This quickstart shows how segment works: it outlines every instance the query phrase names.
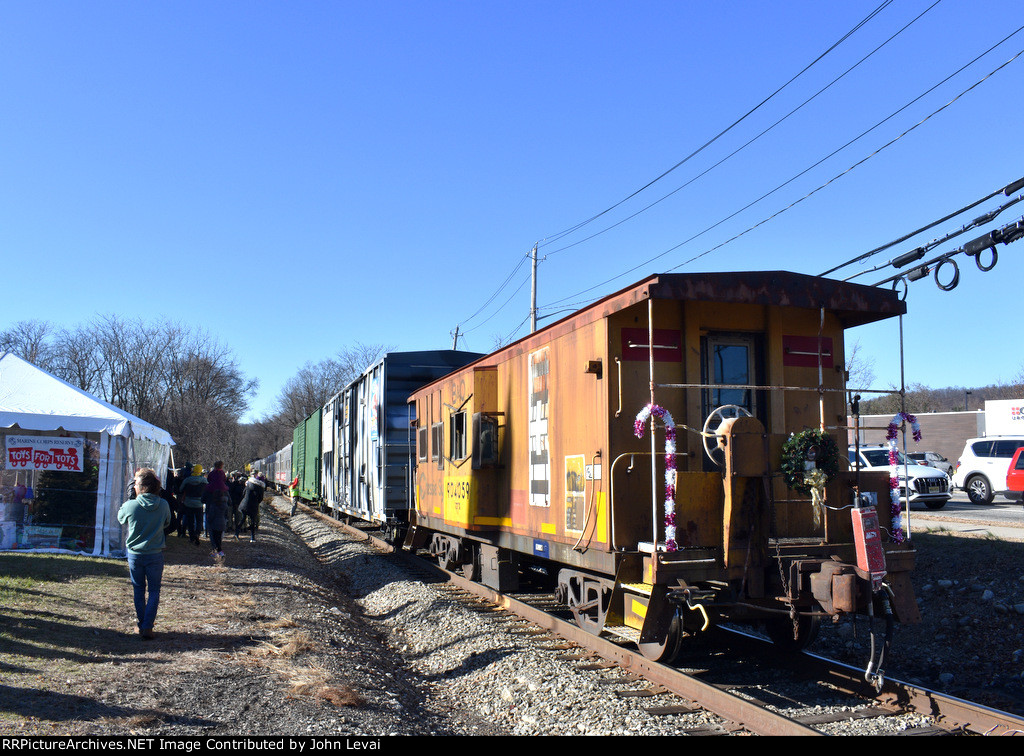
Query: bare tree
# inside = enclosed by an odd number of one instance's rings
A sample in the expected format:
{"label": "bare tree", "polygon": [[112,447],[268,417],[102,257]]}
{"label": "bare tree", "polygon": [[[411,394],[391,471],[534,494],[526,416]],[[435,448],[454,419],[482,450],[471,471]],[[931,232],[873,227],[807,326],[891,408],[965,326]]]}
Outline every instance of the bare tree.
{"label": "bare tree", "polygon": [[335,358],[329,358],[317,363],[307,362],[285,385],[278,398],[275,416],[276,420],[288,427],[293,428],[315,411],[323,407],[330,398],[354,380],[368,367],[379,359],[389,349],[381,345],[358,344],[339,350]]}
{"label": "bare tree", "polygon": [[383,357],[387,352],[392,351],[393,347],[380,344],[367,345],[357,341],[354,345],[340,349],[336,354],[336,360],[340,368],[341,378],[344,382],[342,387],[349,384],[371,365]]}
{"label": "bare tree", "polygon": [[243,375],[231,351],[208,333],[168,322],[146,323],[140,319],[128,320],[115,315],[103,315],[80,327],[56,331],[48,322],[24,321],[0,335],[0,347],[5,348],[119,408],[168,430],[178,443],[177,455],[198,461],[226,459],[240,466],[247,459],[231,456],[244,453],[238,442],[239,419],[246,409],[258,382]]}
{"label": "bare tree", "polygon": [[90,328],[80,326],[73,330],[63,329],[56,335],[53,346],[54,353],[50,371],[56,376],[89,393],[98,395],[100,391],[100,380],[102,368],[95,337]]}
{"label": "bare tree", "polygon": [[849,376],[847,384],[850,389],[865,389],[872,388],[875,380],[874,365],[876,360],[865,355],[859,338],[852,345],[848,345],[848,355],[846,361],[846,368]]}
{"label": "bare tree", "polygon": [[53,328],[51,324],[45,321],[34,320],[20,321],[7,331],[0,333],[0,352],[9,352],[44,370],[49,370],[52,353],[49,341]]}

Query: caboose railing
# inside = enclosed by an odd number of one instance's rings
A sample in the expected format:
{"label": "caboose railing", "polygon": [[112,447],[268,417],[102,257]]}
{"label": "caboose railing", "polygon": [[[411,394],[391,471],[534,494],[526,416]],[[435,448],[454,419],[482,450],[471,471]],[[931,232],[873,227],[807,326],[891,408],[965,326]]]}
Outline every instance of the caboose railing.
{"label": "caboose railing", "polygon": [[[822,340],[826,311],[825,307],[820,308],[820,326],[818,336],[818,351],[809,353],[818,357],[818,386],[777,386],[734,384],[685,383],[656,383],[654,379],[655,360],[654,355],[654,298],[649,298],[648,303],[648,353],[650,397],[650,406],[655,407],[655,388],[676,389],[721,390],[784,391],[812,392],[819,395],[819,430],[850,430],[850,425],[825,425],[824,395],[838,393],[852,397],[859,394],[893,394],[893,389],[874,389],[828,388],[824,386],[822,359],[824,352]],[[658,508],[656,476],[654,418],[652,414],[651,419],[651,478],[653,541],[656,547],[658,541]],[[905,414],[905,392],[903,316],[899,315],[900,378],[901,387],[898,392],[901,396],[901,414]],[[621,414],[622,404],[621,362],[617,360],[620,378],[618,383],[619,397],[619,409],[615,414],[616,418]],[[910,529],[908,490],[905,526],[909,535]]]}

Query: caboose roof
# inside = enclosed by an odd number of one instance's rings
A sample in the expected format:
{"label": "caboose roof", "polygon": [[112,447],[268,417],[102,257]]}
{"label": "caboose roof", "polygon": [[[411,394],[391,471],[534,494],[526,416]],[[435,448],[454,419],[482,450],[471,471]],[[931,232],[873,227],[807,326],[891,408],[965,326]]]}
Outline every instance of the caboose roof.
{"label": "caboose roof", "polygon": [[653,275],[580,311],[601,305],[608,312],[613,312],[649,298],[779,306],[818,309],[822,308],[835,313],[845,328],[861,325],[906,313],[906,305],[894,290],[783,271],[755,271],[683,274],[661,274]]}
{"label": "caboose roof", "polygon": [[[536,338],[547,338],[560,330],[571,330],[649,299],[662,299],[809,308],[816,310],[823,308],[836,314],[844,329],[906,314],[906,305],[894,290],[785,271],[750,271],[682,274],[655,274],[616,292],[608,295],[497,350],[494,354],[514,352],[527,348]],[[493,356],[488,355],[471,364],[476,364]],[[430,390],[434,384],[427,384],[423,389]]]}

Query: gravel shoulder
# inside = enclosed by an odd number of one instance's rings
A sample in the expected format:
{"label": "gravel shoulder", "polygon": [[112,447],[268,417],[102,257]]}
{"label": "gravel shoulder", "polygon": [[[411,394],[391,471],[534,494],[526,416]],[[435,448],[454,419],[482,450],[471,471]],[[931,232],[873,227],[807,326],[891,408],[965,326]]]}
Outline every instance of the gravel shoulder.
{"label": "gravel shoulder", "polygon": [[[130,587],[123,562],[113,563],[99,586],[83,593],[70,582],[33,586],[41,602],[57,597],[67,610],[59,615],[42,602],[39,609],[0,610],[10,630],[0,631],[0,734],[249,735],[460,735],[671,734],[706,724],[703,714],[652,718],[631,700],[612,696],[601,677],[616,674],[587,671],[538,645],[520,624],[469,608],[448,590],[413,577],[392,557],[381,555],[302,510],[290,518],[285,499],[267,499],[257,544],[227,539],[222,561],[183,539],[170,538],[156,641],[144,641],[134,634]],[[939,533],[920,536],[915,586],[925,622],[899,629],[887,673],[972,699],[987,690],[994,706],[1024,712],[1024,545]],[[826,627],[814,649],[862,667],[868,642],[862,627]],[[76,634],[62,641],[61,631],[70,627]]]}

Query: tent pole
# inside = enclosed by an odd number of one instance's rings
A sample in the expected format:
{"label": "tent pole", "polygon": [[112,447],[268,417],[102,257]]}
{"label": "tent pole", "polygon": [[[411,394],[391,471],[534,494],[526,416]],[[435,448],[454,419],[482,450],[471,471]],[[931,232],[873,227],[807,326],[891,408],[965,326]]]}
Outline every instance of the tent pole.
{"label": "tent pole", "polygon": [[100,434],[98,475],[97,480],[97,494],[94,537],[94,545],[93,556],[99,556],[104,553],[106,544],[106,520],[108,483],[107,478],[107,456],[109,449],[109,433],[104,429]]}

